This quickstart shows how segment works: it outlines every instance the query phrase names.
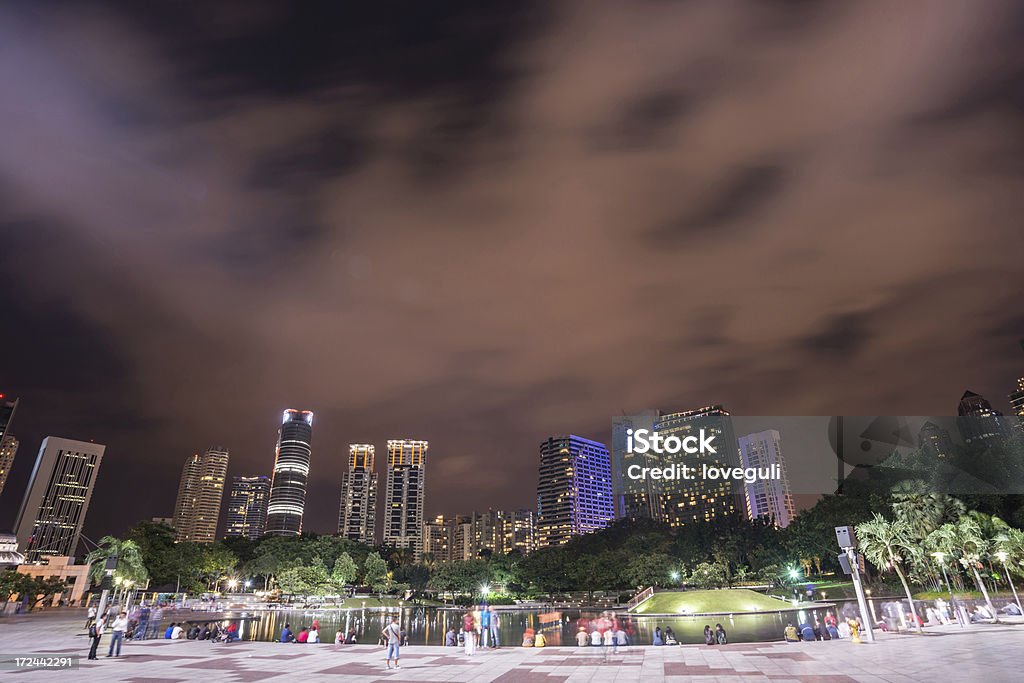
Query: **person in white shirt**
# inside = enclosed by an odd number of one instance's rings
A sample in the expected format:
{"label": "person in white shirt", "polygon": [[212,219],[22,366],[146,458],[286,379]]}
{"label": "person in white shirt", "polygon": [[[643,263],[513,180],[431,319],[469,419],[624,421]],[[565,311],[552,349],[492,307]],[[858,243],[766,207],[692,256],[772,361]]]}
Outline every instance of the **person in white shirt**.
{"label": "person in white shirt", "polygon": [[318,629],[314,627],[308,632],[308,636],[307,643],[318,643],[320,642]]}
{"label": "person in white shirt", "polygon": [[87,611],[86,630],[89,626],[95,619],[97,611],[95,606],[90,606]]}
{"label": "person in white shirt", "polygon": [[602,645],[602,637],[600,631],[595,628],[591,634],[591,646],[598,646]]}
{"label": "person in white shirt", "polygon": [[171,636],[171,640],[180,639],[183,637],[184,632],[182,628],[179,624],[175,624],[172,630]]}
{"label": "person in white shirt", "polygon": [[90,625],[89,636],[92,642],[91,643],[88,659],[93,660],[97,660],[97,651],[104,629],[102,622],[97,621]]}
{"label": "person in white shirt", "polygon": [[[114,620],[111,627],[112,633],[110,646],[107,657],[116,656],[120,656],[121,647],[125,631],[128,625],[127,613],[122,611]],[[115,644],[116,646],[116,655],[115,652]]]}

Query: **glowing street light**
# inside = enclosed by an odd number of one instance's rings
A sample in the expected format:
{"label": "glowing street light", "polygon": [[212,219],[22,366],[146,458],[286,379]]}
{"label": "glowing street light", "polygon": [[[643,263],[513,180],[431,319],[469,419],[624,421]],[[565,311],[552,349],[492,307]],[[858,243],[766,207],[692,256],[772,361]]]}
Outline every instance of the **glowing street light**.
{"label": "glowing street light", "polygon": [[799,578],[800,576],[800,571],[795,568],[793,568],[789,570],[789,574],[790,578],[795,580]]}
{"label": "glowing street light", "polygon": [[484,584],[480,586],[480,591],[484,598],[486,598],[489,594],[491,590],[490,586],[488,584]]}
{"label": "glowing street light", "polygon": [[670,575],[671,579],[674,581],[678,581],[680,578],[680,573],[677,571],[672,571]]}
{"label": "glowing street light", "polygon": [[228,580],[227,584],[229,589],[233,590],[238,586],[238,582],[237,580],[232,578]]}
{"label": "glowing street light", "polygon": [[1001,550],[995,553],[995,555],[1003,564],[1005,572],[1016,602],[1018,609],[1021,613],[1024,613],[1024,607],[1022,607],[1021,602],[1011,578],[1007,563],[1008,553]]}

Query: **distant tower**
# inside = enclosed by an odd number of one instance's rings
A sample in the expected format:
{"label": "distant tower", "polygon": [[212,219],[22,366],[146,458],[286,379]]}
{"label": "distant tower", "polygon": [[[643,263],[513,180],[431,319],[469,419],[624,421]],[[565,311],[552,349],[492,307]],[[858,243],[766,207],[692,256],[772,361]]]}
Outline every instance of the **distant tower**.
{"label": "distant tower", "polygon": [[610,453],[604,444],[573,435],[551,437],[540,445],[537,497],[536,540],[538,548],[566,544],[572,537],[605,528],[614,518],[612,494]]}
{"label": "distant tower", "polygon": [[175,510],[175,519],[176,541],[190,541],[200,543],[211,543],[215,541],[216,533],[224,490],[229,456],[229,450],[221,447],[214,447],[209,449],[201,456],[197,454],[189,457],[183,468]]}
{"label": "distant tower", "polygon": [[785,528],[795,516],[795,509],[780,443],[780,433],[775,430],[768,430],[743,436],[738,439],[742,468],[769,468],[774,465],[778,466],[781,472],[781,479],[761,479],[745,485],[745,500],[748,517],[752,520],[769,519],[776,527]]}
{"label": "distant tower", "polygon": [[[1009,396],[1012,414],[1017,418],[1016,423],[1016,428],[1024,433],[1024,376],[1017,378],[1016,389]],[[1024,350],[1024,340],[1021,340],[1021,346]]]}
{"label": "distant tower", "polygon": [[34,562],[45,556],[74,556],[95,484],[97,475],[105,449],[105,445],[47,436],[42,442],[21,507],[16,524],[17,539],[29,562]]}
{"label": "distant tower", "polygon": [[1008,434],[1007,424],[1002,413],[995,409],[988,400],[968,389],[962,396],[958,409],[958,428],[965,443],[969,446],[975,446],[989,444],[1004,439]]}
{"label": "distant tower", "polygon": [[0,441],[6,435],[14,416],[19,400],[15,398],[5,398],[4,394],[0,393]]}
{"label": "distant tower", "polygon": [[273,536],[297,536],[301,534],[306,492],[310,465],[313,413],[307,410],[303,411],[289,409],[284,412],[278,440],[268,512],[266,534]]}
{"label": "distant tower", "polygon": [[926,451],[934,457],[942,459],[949,458],[954,455],[954,446],[949,431],[928,420],[922,427],[918,435],[918,447]]}
{"label": "distant tower", "polygon": [[226,519],[225,537],[242,537],[255,541],[263,535],[266,523],[271,484],[268,476],[234,476],[229,495]]}
{"label": "distant tower", "polygon": [[424,555],[430,555],[434,562],[440,563],[452,561],[451,548],[452,520],[446,519],[442,514],[433,519],[428,521],[424,524],[422,546]]}
{"label": "distant tower", "polygon": [[2,494],[6,481],[8,477],[19,446],[19,441],[12,435],[4,436],[0,443],[0,494]]}
{"label": "distant tower", "polygon": [[3,394],[0,394],[0,493],[2,493],[16,454],[19,443],[17,439],[8,433],[18,403],[18,399],[5,399]]}
{"label": "distant tower", "polygon": [[374,545],[376,518],[376,509],[378,477],[375,471],[375,446],[368,444],[350,444],[347,468],[342,474],[338,534],[343,537],[370,545]]}
{"label": "distant tower", "polygon": [[383,535],[383,544],[412,550],[415,558],[419,560],[422,554],[422,543],[424,514],[425,458],[428,448],[428,441],[401,439],[387,441],[388,459]]}

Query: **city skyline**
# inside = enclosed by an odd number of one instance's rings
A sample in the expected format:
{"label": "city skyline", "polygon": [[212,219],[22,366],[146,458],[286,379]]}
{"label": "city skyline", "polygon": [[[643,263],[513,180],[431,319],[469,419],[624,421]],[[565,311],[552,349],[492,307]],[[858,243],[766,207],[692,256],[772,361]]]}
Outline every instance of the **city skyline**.
{"label": "city skyline", "polygon": [[[670,410],[715,403],[738,415],[945,415],[968,386],[1006,413],[1024,362],[1015,344],[1024,334],[1019,217],[1024,206],[1014,154],[1020,140],[1018,7],[994,0],[942,12],[868,4],[834,8],[776,3],[462,3],[447,12],[333,4],[253,3],[176,3],[171,11],[132,3],[1,3],[0,73],[10,92],[0,158],[0,310],[5,311],[0,391],[21,399],[13,433],[22,445],[0,505],[0,525],[11,525],[33,455],[45,436],[60,435],[109,446],[96,496],[109,501],[141,487],[140,517],[169,515],[181,466],[186,456],[215,442],[232,447],[228,475],[271,473],[274,417],[291,406],[307,406],[318,415],[305,528],[330,534],[336,527],[345,444],[413,435],[434,444],[426,516],[488,506],[515,509],[531,496],[536,443],[567,431],[610,444],[608,418],[655,405]],[[84,533],[120,532],[132,523],[110,505],[91,511]],[[908,43],[906,26],[923,27]]]}

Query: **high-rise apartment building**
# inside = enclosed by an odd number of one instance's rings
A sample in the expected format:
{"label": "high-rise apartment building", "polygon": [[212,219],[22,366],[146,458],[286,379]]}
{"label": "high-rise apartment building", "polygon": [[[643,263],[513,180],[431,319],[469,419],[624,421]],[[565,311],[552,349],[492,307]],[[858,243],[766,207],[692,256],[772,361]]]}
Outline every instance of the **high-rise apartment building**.
{"label": "high-rise apartment building", "polygon": [[516,551],[524,555],[529,553],[536,547],[535,538],[535,514],[533,510],[527,509],[519,509],[512,513],[505,531],[505,553]]}
{"label": "high-rise apartment building", "polygon": [[273,536],[297,536],[301,534],[307,486],[310,466],[313,412],[306,410],[302,411],[291,409],[284,411],[278,439],[265,534]]}
{"label": "high-rise apartment building", "polygon": [[19,446],[19,441],[12,435],[7,435],[0,440],[0,494],[2,494]]}
{"label": "high-rise apartment building", "polygon": [[1002,413],[994,408],[988,400],[973,391],[968,390],[962,395],[958,408],[958,416],[957,425],[964,442],[969,446],[982,446],[1002,440],[1009,435],[1008,425]]}
{"label": "high-rise apartment building", "polygon": [[1009,395],[1012,413],[1017,418],[1016,425],[1018,429],[1024,431],[1024,377],[1020,377],[1017,381],[1016,390]]}
{"label": "high-rise apartment building", "polygon": [[551,437],[540,445],[537,498],[536,538],[537,548],[564,544],[574,536],[605,528],[615,515],[612,496],[610,455],[606,445],[574,435]]}
{"label": "high-rise apartment building", "polygon": [[430,557],[433,561],[438,563],[447,562],[452,560],[451,548],[452,520],[440,515],[424,523],[423,530],[422,551],[424,557]]}
{"label": "high-rise apartment building", "polygon": [[795,516],[795,508],[780,443],[780,433],[775,430],[768,430],[739,437],[738,444],[742,467],[771,471],[777,466],[778,478],[759,478],[753,482],[745,484],[745,500],[747,514],[750,520],[767,519],[776,527],[785,528]]}
{"label": "high-rise apartment building", "polygon": [[375,535],[377,492],[378,479],[375,470],[375,446],[368,444],[350,444],[347,468],[342,474],[338,530],[340,536],[371,545],[374,543]]}
{"label": "high-rise apartment building", "polygon": [[242,537],[254,541],[263,535],[266,524],[271,485],[269,476],[234,476],[229,494],[226,520],[225,537]]}
{"label": "high-rise apartment building", "polygon": [[215,541],[224,490],[230,451],[221,447],[214,447],[209,449],[202,455],[195,454],[187,460],[183,468],[175,508],[174,524],[177,542],[190,541],[200,543],[211,543]]}
{"label": "high-rise apartment building", "polygon": [[[707,480],[702,477],[690,479],[662,480],[658,487],[658,518],[674,527],[689,523],[709,521],[731,515],[744,509],[742,484],[730,479],[722,480]],[[673,435],[681,440],[689,436],[698,436],[701,430],[714,437],[716,453],[678,454],[659,455],[659,465],[663,467],[678,464],[700,469],[701,465],[735,467],[739,465],[738,448],[729,413],[721,405],[712,405],[695,410],[661,415],[654,427],[664,439]]]}
{"label": "high-rise apartment building", "polygon": [[16,533],[19,544],[29,562],[34,562],[45,556],[74,556],[105,450],[105,445],[47,436],[42,442],[16,522]]}
{"label": "high-rise apartment building", "polygon": [[385,506],[383,524],[383,544],[412,550],[415,558],[419,560],[422,554],[424,508],[425,464],[428,442],[421,440],[400,439],[387,441],[388,456]]}

